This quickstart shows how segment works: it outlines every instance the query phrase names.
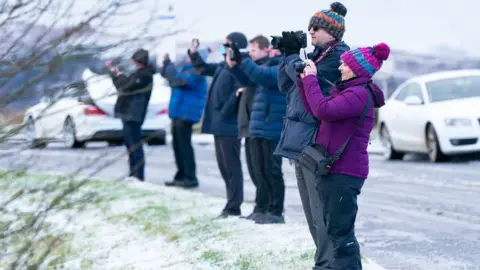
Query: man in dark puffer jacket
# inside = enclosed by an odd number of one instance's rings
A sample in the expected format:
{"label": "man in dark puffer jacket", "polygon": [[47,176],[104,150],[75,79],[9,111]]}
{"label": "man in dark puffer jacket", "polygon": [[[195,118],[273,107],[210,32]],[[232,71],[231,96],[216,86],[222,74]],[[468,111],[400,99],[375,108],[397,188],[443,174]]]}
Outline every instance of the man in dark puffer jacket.
{"label": "man in dark puffer jacket", "polygon": [[[213,64],[205,62],[200,56],[192,40],[192,44],[188,52],[193,66],[200,70],[202,75],[212,76],[213,80],[208,94],[202,127],[202,133],[210,134],[214,135],[216,157],[220,172],[225,183],[227,191],[227,202],[218,218],[226,218],[229,216],[241,216],[241,205],[243,201],[243,175],[240,157],[241,142],[238,135],[236,104],[236,90],[243,86],[238,84],[228,68],[225,62],[217,63]],[[247,40],[244,34],[237,32],[232,32],[226,38],[226,44],[222,45],[224,57],[226,54],[226,47],[233,43],[238,47],[242,49],[247,48]]]}
{"label": "man in dark puffer jacket", "polygon": [[[232,48],[236,59],[233,61],[227,58],[227,63],[231,68],[234,75],[241,81],[243,76],[249,80],[241,83],[246,84],[253,82],[257,87],[251,114],[249,138],[251,142],[251,156],[253,168],[253,173],[257,182],[256,205],[250,218],[259,224],[276,223],[284,223],[283,211],[284,207],[285,188],[282,170],[282,160],[280,156],[274,156],[273,153],[277,145],[282,129],[283,118],[286,110],[286,97],[278,88],[278,84],[277,75],[280,51],[270,49],[271,55],[266,54],[264,56],[269,60],[262,64],[255,63],[249,58],[242,57],[236,48]],[[259,36],[251,40],[251,48],[259,47],[260,43],[262,47],[269,48],[269,42],[267,38],[263,36]]]}

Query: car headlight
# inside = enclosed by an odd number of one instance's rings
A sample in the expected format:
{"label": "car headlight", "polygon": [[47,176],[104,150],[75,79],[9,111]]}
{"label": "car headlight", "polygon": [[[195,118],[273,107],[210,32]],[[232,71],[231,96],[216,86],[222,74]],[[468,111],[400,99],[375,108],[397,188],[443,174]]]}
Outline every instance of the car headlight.
{"label": "car headlight", "polygon": [[445,120],[445,124],[448,126],[468,126],[472,125],[472,121],[470,119],[464,118],[446,118]]}

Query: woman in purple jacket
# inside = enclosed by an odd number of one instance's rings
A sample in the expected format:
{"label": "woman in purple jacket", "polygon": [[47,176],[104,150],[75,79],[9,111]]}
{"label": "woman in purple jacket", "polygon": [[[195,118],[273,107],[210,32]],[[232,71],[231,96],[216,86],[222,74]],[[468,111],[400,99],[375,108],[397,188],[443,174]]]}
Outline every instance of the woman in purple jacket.
{"label": "woman in purple jacket", "polygon": [[298,78],[297,83],[306,111],[318,119],[320,124],[315,138],[315,142],[324,146],[329,156],[333,156],[347,141],[345,149],[339,157],[330,167],[328,174],[316,178],[316,186],[323,205],[323,217],[333,249],[333,258],[332,265],[334,269],[362,269],[359,245],[355,236],[354,225],[358,208],[357,203],[357,197],[369,173],[369,160],[367,149],[371,132],[374,126],[374,107],[378,108],[384,105],[384,98],[383,93],[376,84],[372,83],[372,76],[381,68],[383,61],[387,60],[390,52],[388,45],[382,43],[373,47],[360,48],[345,52],[341,57],[341,63],[339,69],[342,74],[342,80],[333,87],[328,98],[323,95],[317,80],[317,71],[314,63],[308,59],[303,74]]}

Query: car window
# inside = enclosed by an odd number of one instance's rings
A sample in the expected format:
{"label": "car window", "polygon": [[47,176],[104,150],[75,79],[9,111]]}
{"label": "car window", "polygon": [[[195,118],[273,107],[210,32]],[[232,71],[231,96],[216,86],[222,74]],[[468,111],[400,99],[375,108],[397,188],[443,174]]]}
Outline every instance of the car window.
{"label": "car window", "polygon": [[435,102],[458,99],[476,97],[480,97],[480,76],[466,76],[464,77],[460,77],[448,79],[445,79],[429,82],[426,85],[429,97],[430,102]]}
{"label": "car window", "polygon": [[422,88],[421,88],[420,84],[416,83],[410,83],[400,90],[399,94],[395,97],[395,100],[400,101],[404,101],[405,99],[406,98],[410,96],[415,96],[419,97],[422,101],[424,100],[422,92]]}
{"label": "car window", "polygon": [[71,87],[66,88],[63,93],[62,97],[75,98],[86,95],[87,94],[86,89],[81,88],[73,86],[69,86]]}
{"label": "car window", "polygon": [[88,95],[88,93],[86,89],[84,88],[72,86],[68,86],[62,90],[56,92],[53,96],[53,100],[57,100],[61,98],[77,98],[83,96]]}
{"label": "car window", "polygon": [[422,90],[421,86],[417,83],[412,83],[411,85],[410,83],[407,94],[405,98],[411,96],[415,96],[419,98],[423,101],[424,100],[422,92]]}
{"label": "car window", "polygon": [[405,86],[407,87],[403,87],[400,91],[399,89],[399,93],[395,96],[395,100],[399,101],[403,101],[405,98],[406,93],[407,89],[408,86]]}

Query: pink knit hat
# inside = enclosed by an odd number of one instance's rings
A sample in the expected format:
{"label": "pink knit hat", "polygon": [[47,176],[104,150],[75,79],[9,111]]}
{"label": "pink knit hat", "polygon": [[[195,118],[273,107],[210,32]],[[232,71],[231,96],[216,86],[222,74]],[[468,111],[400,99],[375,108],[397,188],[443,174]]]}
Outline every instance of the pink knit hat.
{"label": "pink knit hat", "polygon": [[372,47],[363,47],[348,51],[342,54],[340,58],[345,64],[349,66],[352,71],[359,77],[372,77],[381,67],[384,61],[388,59],[390,53],[390,49],[388,45],[384,43],[381,43]]}

